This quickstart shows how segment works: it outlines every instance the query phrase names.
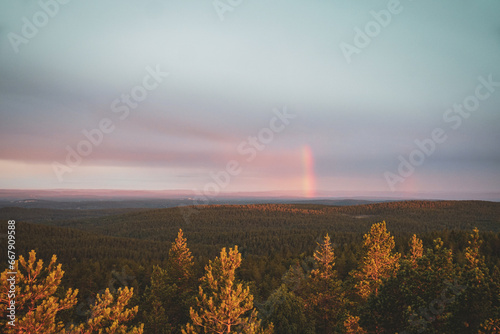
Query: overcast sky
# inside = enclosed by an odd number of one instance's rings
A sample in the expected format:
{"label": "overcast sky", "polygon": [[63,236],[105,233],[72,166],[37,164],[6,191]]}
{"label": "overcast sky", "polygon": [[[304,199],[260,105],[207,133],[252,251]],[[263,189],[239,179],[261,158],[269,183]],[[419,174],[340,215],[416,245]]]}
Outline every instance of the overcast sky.
{"label": "overcast sky", "polygon": [[[219,178],[220,192],[291,190],[299,196],[315,196],[326,192],[339,193],[398,192],[481,193],[500,191],[500,87],[500,71],[500,0],[456,0],[382,1],[286,0],[279,1],[245,0],[233,7],[221,0],[218,10],[211,1],[124,0],[94,1],[73,0],[64,5],[54,1],[4,0],[0,4],[0,189],[209,189],[213,174],[223,175],[230,161],[237,163],[228,183]],[[107,131],[90,146],[91,153],[68,160],[68,152],[87,149],[84,132],[101,127]],[[437,128],[439,140],[429,154],[419,153],[415,141],[430,138]],[[453,111],[453,106],[466,103],[471,111]],[[132,92],[141,100],[123,102]],[[258,136],[252,145],[248,136]],[[285,113],[289,119],[276,118]]]}

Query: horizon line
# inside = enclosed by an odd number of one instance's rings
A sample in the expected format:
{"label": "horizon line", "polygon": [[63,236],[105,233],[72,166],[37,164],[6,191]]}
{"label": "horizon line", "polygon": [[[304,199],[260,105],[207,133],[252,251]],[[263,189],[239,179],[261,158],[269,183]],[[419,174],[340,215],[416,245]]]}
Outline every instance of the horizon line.
{"label": "horizon line", "polygon": [[254,191],[244,191],[222,192],[214,196],[205,196],[201,194],[196,194],[193,190],[185,189],[166,189],[162,190],[148,189],[76,189],[55,188],[51,189],[0,189],[0,199],[42,199],[59,198],[61,197],[74,199],[79,198],[83,199],[91,197],[98,198],[149,199],[161,199],[167,197],[171,199],[182,197],[182,199],[199,197],[200,195],[211,199],[223,199],[230,197],[235,199],[240,198],[262,198],[271,199],[275,198],[306,200],[351,199],[366,199],[417,200],[477,200],[500,201],[500,192],[472,192],[445,191],[411,192],[371,191],[341,191],[343,190],[329,191],[321,190],[317,191],[314,197],[310,197],[302,195],[302,191],[296,190],[276,190]]}

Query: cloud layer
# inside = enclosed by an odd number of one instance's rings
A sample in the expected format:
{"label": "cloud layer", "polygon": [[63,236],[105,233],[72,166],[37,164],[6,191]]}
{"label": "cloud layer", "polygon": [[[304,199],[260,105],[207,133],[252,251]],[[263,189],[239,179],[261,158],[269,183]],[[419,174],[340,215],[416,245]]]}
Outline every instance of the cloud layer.
{"label": "cloud layer", "polygon": [[[434,129],[443,128],[447,137],[411,175],[394,184],[396,191],[421,192],[492,192],[500,189],[500,86],[467,117],[456,130],[443,117],[448,109],[473,95],[481,77],[500,82],[500,3],[496,1],[399,1],[400,12],[385,25],[375,20],[396,1],[246,1],[220,17],[211,2],[159,1],[107,1],[103,3],[72,1],[64,5],[55,0],[26,2],[4,1],[0,6],[0,188],[202,189],[213,173],[225,169],[228,162],[235,159],[244,167],[224,191],[292,190],[301,195],[305,173],[302,151],[309,146],[314,160],[317,191],[360,193],[391,190],[385,172],[397,174],[401,156],[407,160],[417,147],[415,141],[430,138]],[[76,151],[86,132],[98,128],[103,119],[111,120],[113,127],[81,162],[60,180],[54,172],[54,161],[67,166],[68,147]],[[284,107],[297,116],[259,150],[252,162],[237,149],[270,126],[274,108]],[[112,103],[134,93],[142,85],[149,66],[170,74],[121,120]],[[28,24],[41,23],[45,12],[49,20],[27,39]],[[342,42],[357,48],[348,62],[342,50]],[[357,45],[359,31],[365,32],[370,42],[365,46]],[[377,23],[380,31],[366,31]]]}

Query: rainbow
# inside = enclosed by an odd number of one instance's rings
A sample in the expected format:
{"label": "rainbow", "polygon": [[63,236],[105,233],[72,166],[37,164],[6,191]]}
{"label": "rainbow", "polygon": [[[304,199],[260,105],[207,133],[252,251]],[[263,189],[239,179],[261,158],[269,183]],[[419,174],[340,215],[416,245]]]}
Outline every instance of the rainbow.
{"label": "rainbow", "polygon": [[309,145],[304,145],[302,149],[302,158],[304,175],[303,176],[303,187],[304,195],[308,198],[315,197],[316,193],[316,178],[314,170],[314,159],[312,151]]}

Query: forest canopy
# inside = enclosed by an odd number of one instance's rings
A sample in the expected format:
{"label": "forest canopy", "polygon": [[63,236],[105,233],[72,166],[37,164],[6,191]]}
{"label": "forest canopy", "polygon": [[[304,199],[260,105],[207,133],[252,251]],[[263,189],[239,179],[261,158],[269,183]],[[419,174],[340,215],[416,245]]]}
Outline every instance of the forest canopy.
{"label": "forest canopy", "polygon": [[[427,202],[420,201],[344,207],[333,207],[310,205],[260,205],[200,207],[196,222],[179,229],[178,213],[175,209],[151,210],[101,217],[67,220],[55,220],[50,224],[18,223],[19,246],[17,266],[19,272],[17,328],[9,327],[7,315],[7,269],[2,275],[0,298],[1,325],[5,333],[98,333],[231,333],[497,333],[500,329],[500,241],[497,203],[483,202]],[[384,214],[391,219],[374,221]],[[41,295],[34,293],[42,290],[47,292]]]}

